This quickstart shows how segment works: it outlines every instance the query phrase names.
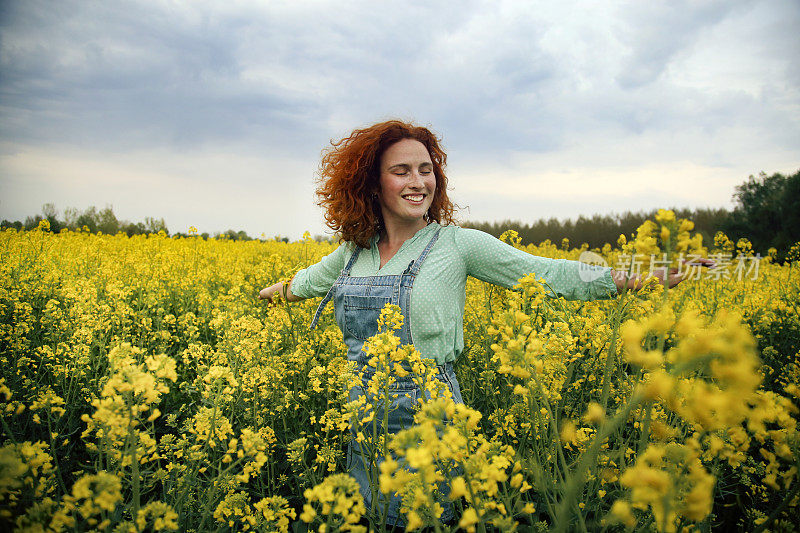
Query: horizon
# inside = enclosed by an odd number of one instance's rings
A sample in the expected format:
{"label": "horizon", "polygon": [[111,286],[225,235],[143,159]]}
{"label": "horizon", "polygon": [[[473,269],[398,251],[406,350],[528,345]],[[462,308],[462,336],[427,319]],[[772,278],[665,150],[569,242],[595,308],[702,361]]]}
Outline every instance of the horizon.
{"label": "horizon", "polygon": [[[678,213],[684,211],[702,211],[725,210],[728,214],[734,211],[723,207],[700,207],[692,208],[673,206],[666,206],[647,210],[601,213],[594,213],[590,215],[582,214],[575,217],[561,218],[555,217],[541,218],[528,221],[513,219],[481,220],[463,219],[456,218],[456,225],[487,225],[518,224],[522,226],[533,227],[535,224],[555,220],[561,225],[582,220],[591,220],[597,218],[621,218],[627,216],[635,216],[652,217],[660,208]],[[197,226],[191,226],[185,230],[173,231],[163,218],[145,215],[138,219],[128,219],[116,218],[120,224],[132,224],[145,223],[147,218],[153,218],[156,222],[164,221],[169,236],[192,234],[192,228],[197,230]],[[26,224],[27,219],[34,220],[38,217],[47,218],[44,214],[46,203],[39,212],[14,220],[10,220],[0,216],[3,222]],[[299,237],[289,240],[293,242],[302,240],[305,233],[309,233],[312,239],[332,239],[337,236],[328,227],[325,234],[314,234],[307,230]],[[217,237],[232,231],[237,232],[245,231],[235,228],[228,228],[223,230],[197,231],[196,235],[207,235],[211,237]],[[254,240],[272,240],[276,237],[284,238],[289,236],[276,234],[272,236],[266,235],[253,235],[246,233],[248,238]],[[102,210],[110,207],[113,213],[113,206],[108,204],[102,207],[92,205],[83,209],[76,208],[78,214],[82,214],[94,207],[98,213]],[[65,211],[56,208],[56,219],[60,222],[66,223]]]}

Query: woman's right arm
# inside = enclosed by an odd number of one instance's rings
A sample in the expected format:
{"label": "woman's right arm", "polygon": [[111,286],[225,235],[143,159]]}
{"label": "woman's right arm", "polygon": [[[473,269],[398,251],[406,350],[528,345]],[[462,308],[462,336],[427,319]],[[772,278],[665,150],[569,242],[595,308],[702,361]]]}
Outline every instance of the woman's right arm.
{"label": "woman's right arm", "polygon": [[333,284],[344,266],[345,259],[349,257],[352,252],[350,247],[344,244],[325,257],[318,262],[297,272],[289,283],[279,282],[263,289],[258,294],[259,300],[267,300],[272,303],[274,295],[285,298],[288,302],[294,302],[325,295]]}
{"label": "woman's right arm", "polygon": [[267,300],[271,303],[273,302],[273,298],[276,294],[290,302],[296,302],[305,299],[292,293],[291,288],[291,283],[278,282],[277,283],[265,288],[260,291],[258,296],[259,300]]}

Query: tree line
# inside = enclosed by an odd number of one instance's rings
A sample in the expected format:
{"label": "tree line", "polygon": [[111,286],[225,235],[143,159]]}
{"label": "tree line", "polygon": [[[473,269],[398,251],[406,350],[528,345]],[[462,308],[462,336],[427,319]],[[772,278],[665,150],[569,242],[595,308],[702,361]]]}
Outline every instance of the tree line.
{"label": "tree line", "polygon": [[[114,235],[121,232],[131,236],[164,232],[167,236],[180,237],[195,236],[184,233],[171,234],[163,218],[145,217],[144,221],[134,222],[118,219],[110,205],[102,209],[91,206],[83,211],[75,208],[67,208],[61,216],[53,203],[43,204],[42,213],[26,217],[25,221],[18,221],[1,220],[0,229],[12,228],[18,231],[36,229],[43,220],[48,221],[51,232],[57,233],[64,229],[75,231],[84,231]],[[211,237],[235,240],[252,240],[246,232],[230,229],[224,232],[212,234],[203,233],[196,236],[206,239]],[[278,239],[288,241],[288,239],[278,237]]]}
{"label": "tree line", "polygon": [[[632,212],[628,211],[621,214],[595,215],[588,217],[582,215],[575,219],[559,220],[555,218],[541,219],[527,224],[519,221],[509,220],[498,222],[464,222],[463,226],[478,229],[499,237],[505,230],[515,230],[519,235],[523,244],[539,244],[547,240],[560,246],[565,239],[570,247],[578,247],[585,243],[590,248],[602,248],[607,242],[614,247],[621,233],[629,238],[645,220],[654,218],[657,208],[650,211]],[[703,208],[691,210],[684,208],[672,208],[678,218],[685,218],[695,222],[695,230],[703,234],[704,242],[708,243],[715,233],[723,228],[727,219],[731,216],[731,212],[723,208]]]}
{"label": "tree line", "polygon": [[[800,171],[788,176],[778,173],[769,176],[762,172],[757,176],[751,176],[742,184],[736,187],[733,197],[734,206],[732,210],[721,208],[673,209],[677,217],[692,220],[695,224],[695,230],[703,235],[704,244],[710,245],[716,232],[723,231],[733,242],[743,237],[750,241],[754,251],[766,255],[771,247],[776,249],[778,261],[783,261],[790,247],[800,240]],[[532,223],[508,220],[500,222],[466,222],[464,226],[478,229],[497,236],[509,229],[517,231],[524,244],[539,244],[547,240],[559,245],[567,238],[571,247],[578,247],[585,243],[591,248],[600,248],[607,243],[614,245],[622,233],[628,237],[646,220],[653,218],[657,210],[630,212],[609,215],[579,216],[576,220],[540,219]]]}
{"label": "tree line", "polygon": [[[766,255],[771,247],[776,249],[778,259],[782,261],[791,246],[800,240],[800,169],[794,174],[787,176],[779,173],[752,175],[743,183],[735,188],[733,210],[721,208],[673,209],[678,217],[694,220],[695,230],[702,234],[705,243],[710,244],[716,232],[722,231],[731,239],[748,238],[756,252]],[[571,246],[580,246],[585,243],[591,248],[600,248],[607,243],[614,245],[621,234],[629,236],[646,220],[654,217],[656,210],[607,215],[579,216],[576,220],[540,219],[528,224],[521,221],[483,222],[469,221],[462,224],[498,236],[510,229],[517,231],[524,244],[538,244],[547,240],[560,245],[565,238]],[[146,217],[143,222],[134,223],[117,219],[111,206],[99,210],[92,206],[83,211],[73,208],[66,209],[60,219],[54,204],[44,204],[41,214],[27,217],[25,222],[2,220],[0,227],[21,230],[35,229],[43,219],[49,222],[51,231],[57,232],[64,228],[109,234],[123,232],[130,236],[163,231],[170,235],[163,218]],[[245,231],[230,230],[212,235],[233,240],[252,240]],[[198,236],[205,238],[212,237],[207,232]],[[276,236],[276,240],[289,241],[284,237]],[[181,232],[173,236],[188,236]],[[325,238],[318,235],[317,240]]]}
{"label": "tree line", "polygon": [[12,228],[18,230],[31,230],[37,228],[42,221],[46,220],[49,224],[51,232],[58,233],[63,229],[67,229],[75,231],[86,230],[92,233],[115,234],[122,232],[130,236],[144,234],[164,232],[169,235],[169,231],[163,218],[145,217],[144,222],[135,223],[118,219],[110,205],[99,210],[93,205],[82,211],[76,208],[66,208],[61,219],[54,204],[49,203],[42,205],[42,213],[26,217],[25,222],[4,220],[0,224],[2,228]]}

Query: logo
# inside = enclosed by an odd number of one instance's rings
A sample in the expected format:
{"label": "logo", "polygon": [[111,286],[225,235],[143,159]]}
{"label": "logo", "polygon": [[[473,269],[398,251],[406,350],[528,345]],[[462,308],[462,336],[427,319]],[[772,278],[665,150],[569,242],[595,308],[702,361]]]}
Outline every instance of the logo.
{"label": "logo", "polygon": [[607,261],[597,253],[589,251],[583,251],[580,255],[578,261],[580,262],[579,271],[579,276],[582,281],[587,282],[592,282],[604,276],[608,265]]}

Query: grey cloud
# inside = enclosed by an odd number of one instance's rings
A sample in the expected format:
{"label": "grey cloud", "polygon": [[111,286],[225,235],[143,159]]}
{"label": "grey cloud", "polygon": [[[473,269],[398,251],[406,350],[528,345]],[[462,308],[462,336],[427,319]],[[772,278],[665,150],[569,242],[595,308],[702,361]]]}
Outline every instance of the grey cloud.
{"label": "grey cloud", "polygon": [[17,14],[16,23],[3,29],[2,63],[4,73],[1,90],[5,113],[16,127],[13,132],[5,128],[4,135],[19,140],[70,140],[74,142],[133,145],[167,142],[179,147],[222,138],[228,139],[280,131],[280,135],[266,135],[267,140],[287,142],[303,129],[298,126],[315,110],[315,104],[267,87],[249,88],[239,82],[241,67],[237,59],[238,32],[247,22],[240,16],[223,17],[214,22],[204,17],[189,22],[181,12],[174,16],[142,5],[128,4],[122,9],[112,9],[106,4],[95,4],[96,11],[86,12],[86,4],[57,4],[61,11],[54,14],[32,2],[30,12]]}
{"label": "grey cloud", "polygon": [[[371,3],[319,5],[273,3],[239,11],[194,4],[182,9],[132,2],[117,4],[58,3],[55,11],[47,4],[31,2],[7,12],[2,34],[0,95],[3,101],[4,137],[37,142],[67,140],[77,143],[132,147],[150,143],[167,143],[180,147],[218,141],[269,144],[287,148],[308,141],[325,122],[333,106],[361,106],[373,115],[385,114],[393,105],[380,97],[382,92],[405,91],[417,60],[429,52],[427,38],[443,21],[459,21],[459,15],[443,19],[426,4],[396,4],[393,9],[380,15]],[[408,107],[417,106],[412,97]],[[255,72],[256,79],[246,79]]]}
{"label": "grey cloud", "polygon": [[[580,140],[590,131],[638,135],[658,127],[678,131],[688,123],[713,130],[763,113],[764,102],[737,92],[710,94],[663,79],[675,59],[692,52],[699,36],[751,4],[742,2],[621,4],[497,2],[469,2],[453,7],[420,2],[387,3],[379,8],[365,1],[327,3],[283,2],[231,4],[193,2],[185,5],[135,2],[4,3],[0,31],[0,116],[3,139],[35,142],[65,142],[121,148],[162,144],[184,149],[218,143],[315,154],[326,137],[347,133],[341,130],[390,116],[414,118],[443,132],[448,142],[465,150],[502,154],[504,150],[551,151]],[[789,102],[797,102],[797,88],[787,90]],[[786,40],[785,31],[774,38]]]}
{"label": "grey cloud", "polygon": [[659,78],[675,55],[692,46],[699,34],[708,30],[723,19],[731,12],[744,4],[744,0],[734,1],[719,0],[699,3],[684,0],[679,2],[660,3],[632,3],[619,11],[620,16],[627,21],[625,28],[618,37],[626,46],[628,50],[616,79],[623,88],[634,88],[654,82]]}

